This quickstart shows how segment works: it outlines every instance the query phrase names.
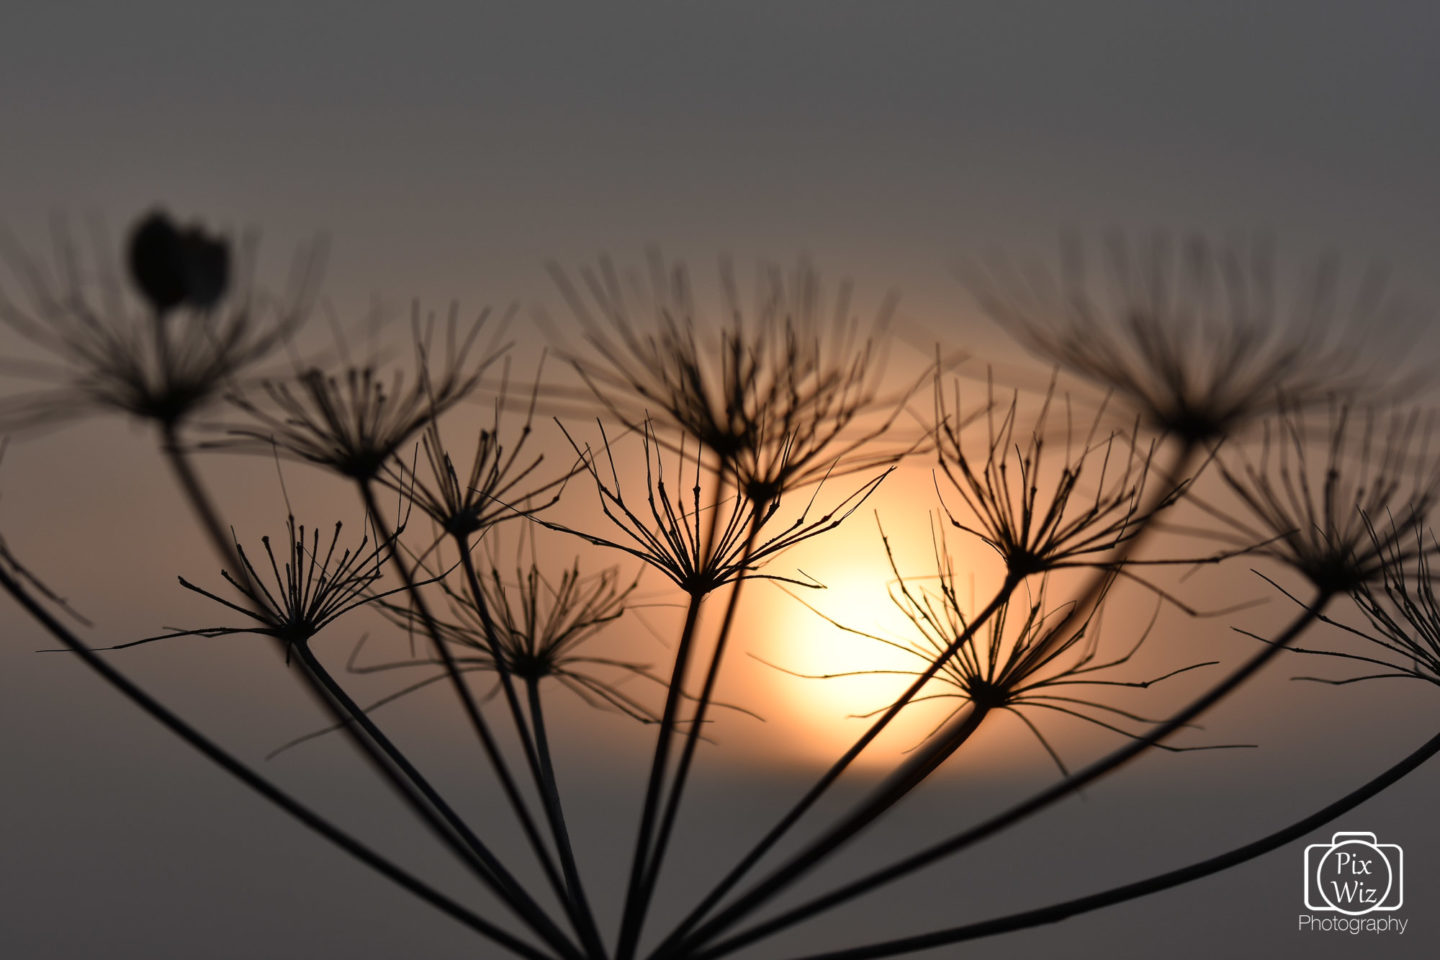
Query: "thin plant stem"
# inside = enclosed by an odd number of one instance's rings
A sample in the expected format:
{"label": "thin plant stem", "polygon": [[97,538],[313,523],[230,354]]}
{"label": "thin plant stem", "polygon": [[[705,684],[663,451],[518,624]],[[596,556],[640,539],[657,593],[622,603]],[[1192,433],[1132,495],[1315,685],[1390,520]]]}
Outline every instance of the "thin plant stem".
{"label": "thin plant stem", "polygon": [[[663,865],[666,848],[678,813],[689,772],[707,710],[713,696],[726,643],[732,628],[745,578],[741,577],[733,583],[695,713],[688,729],[686,739],[661,819],[647,875],[643,882],[640,910],[642,919],[648,908]],[[764,505],[757,500],[739,563],[742,568],[748,564],[766,517]]]}
{"label": "thin plant stem", "polygon": [[[169,371],[173,369],[170,351],[169,338],[166,334],[166,319],[163,312],[157,309],[152,312],[152,321],[151,330],[155,343],[157,366],[160,371]],[[174,429],[171,421],[165,421],[167,430]]]}
{"label": "thin plant stem", "polygon": [[1028,672],[1032,665],[1043,662],[1072,625],[1085,620],[1105,594],[1117,570],[1123,569],[1152,526],[1151,521],[1177,484],[1182,482],[1183,475],[1194,463],[1200,448],[1197,442],[1188,438],[1182,440],[1174,461],[1164,476],[1164,482],[1153,493],[1154,501],[1139,508],[1135,515],[1141,518],[1141,528],[1120,544],[1114,557],[1096,568],[1077,599],[1017,666],[1017,670],[1022,674]]}
{"label": "thin plant stem", "polygon": [[480,917],[379,854],[265,779],[167,708],[101,658],[48,612],[0,565],[0,584],[31,616],[115,690],[218,767],[322,837],[389,880],[459,922],[518,955],[535,960],[550,960],[550,956]]}
{"label": "thin plant stem", "polygon": [[508,707],[528,762],[539,786],[539,765],[534,741],[517,693],[510,668],[499,646],[495,625],[485,598],[474,563],[467,535],[457,534],[453,539],[458,552],[467,587],[480,619],[488,649],[492,657]]}
{"label": "thin plant stem", "polygon": [[247,598],[253,588],[247,567],[242,561],[231,537],[227,536],[225,526],[203,483],[181,444],[177,427],[171,423],[161,425],[161,449],[194,512],[226,569],[235,571],[235,576]]}
{"label": "thin plant stem", "polygon": [[[538,678],[527,678],[528,700],[538,759],[542,775],[541,786],[545,805],[559,851],[567,885],[574,901],[581,911],[582,916],[592,916],[584,893],[565,820],[556,776],[550,752],[544,719]],[[594,941],[593,948],[587,944],[587,949],[594,949],[595,960],[603,960],[605,954],[599,940],[599,933],[591,921],[586,939]]]}
{"label": "thin plant stem", "polygon": [[[353,742],[443,843],[470,865],[478,877],[539,935],[564,956],[577,956],[573,946],[433,789],[314,658],[306,644],[285,645],[285,653],[295,652],[313,694],[337,722],[348,732]],[[175,425],[167,423],[162,426],[162,450],[194,510],[227,567],[238,571],[236,577],[247,595],[254,587],[232,541],[225,537],[219,514],[181,444]]]}
{"label": "thin plant stem", "polygon": [[808,956],[801,960],[865,960],[902,954],[1063,921],[1071,917],[1159,892],[1242,864],[1310,834],[1396,783],[1440,751],[1440,735],[1436,735],[1407,757],[1350,793],[1310,815],[1264,837],[1205,860],[1142,880],[1052,905],[928,933]]}
{"label": "thin plant stem", "polygon": [[655,955],[662,956],[679,943],[803,816],[840,777],[851,764],[938,672],[945,662],[971,638],[1005,603],[1021,581],[1012,577],[1007,579],[990,603],[970,622],[962,634],[911,685],[855,742],[757,844],[736,865],[661,945]]}
{"label": "thin plant stem", "polygon": [[[397,551],[392,548],[392,560],[402,576],[407,592],[445,669],[505,793],[542,865],[548,862],[543,842],[491,731],[449,648],[444,642],[434,618],[415,581],[413,572]],[[578,885],[558,884],[553,874],[549,877],[591,956],[601,956],[598,933]],[[366,509],[378,529],[389,529],[379,504],[373,480],[357,480]]]}
{"label": "thin plant stem", "polygon": [[571,946],[519,883],[405,756],[374,723],[324,668],[306,644],[300,644],[294,650],[296,658],[323,686],[327,694],[351,717],[352,721],[381,752],[388,764],[393,766],[392,777],[403,777],[427,803],[412,802],[415,811],[439,833],[452,832],[477,867],[477,872],[522,918],[555,946]]}
{"label": "thin plant stem", "polygon": [[604,956],[597,928],[580,880],[567,830],[562,819],[556,819],[560,807],[550,804],[554,773],[548,773],[541,762],[537,745],[521,706],[514,682],[495,633],[495,623],[491,615],[465,535],[456,535],[455,539],[468,588],[478,613],[503,691],[537,791],[540,795],[564,872],[563,880],[529,816],[522,821],[527,837],[557,896],[562,899],[578,934],[581,928],[588,928],[595,938],[588,946],[598,956]]}
{"label": "thin plant stem", "polygon": [[822,863],[897,803],[969,739],[992,711],[991,704],[975,702],[956,723],[948,725],[938,749],[931,749],[914,756],[901,766],[868,798],[827,831],[692,935],[689,940],[678,943],[674,949],[677,955],[686,956],[687,944],[702,946],[706,938],[736,922]]}
{"label": "thin plant stem", "polygon": [[649,858],[651,837],[669,752],[669,732],[676,720],[683,687],[683,681],[704,595],[696,590],[690,594],[656,742],[631,868],[616,954],[617,959],[624,960],[634,956],[643,917],[640,913],[642,888]]}
{"label": "thin plant stem", "polygon": [[[1024,578],[1019,571],[1011,571],[995,598],[948,650],[940,657],[912,685],[828,771],[764,838],[735,866],[659,947],[656,956],[668,956],[670,949],[688,935],[718,903],[831,786],[865,748],[938,671],[941,665],[1001,607]],[[1050,630],[1033,652],[1033,661],[1038,663],[1071,624],[1082,618],[1089,607],[1097,601],[1114,575],[1110,571],[1132,555],[1160,504],[1169,496],[1168,492],[1193,463],[1200,448],[1195,441],[1184,438],[1165,477],[1166,481],[1154,494],[1154,501],[1136,509],[1145,526],[1123,542],[1114,561],[1097,570],[1080,597]],[[970,719],[968,715],[954,721],[955,731],[944,731],[924,752],[937,754],[936,758],[917,757],[912,769],[932,771],[963,742]],[[893,795],[892,804],[921,781],[923,776],[905,790]],[[961,739],[953,746],[948,745],[958,734]],[[883,813],[885,809],[878,809],[870,819]],[[794,866],[794,859],[781,870]]]}
{"label": "thin plant stem", "polygon": [[[738,934],[707,949],[693,951],[693,960],[713,960],[893,881],[985,839],[1041,811],[1114,770],[1181,729],[1247,681],[1318,619],[1335,593],[1321,588],[1299,616],[1276,638],[1220,682],[1157,728],[1021,803],[969,829]],[[698,931],[690,945],[696,946],[702,933],[712,939],[722,928],[714,921],[708,930]]]}
{"label": "thin plant stem", "polygon": [[[633,960],[644,918],[646,897],[643,892],[648,871],[651,843],[669,756],[670,742],[684,692],[684,681],[698,623],[701,604],[709,592],[696,585],[690,589],[684,622],[677,647],[653,755],[630,872],[616,952],[617,960]],[[715,549],[724,482],[717,482],[711,505],[711,516],[706,541],[700,545],[697,569],[705,570]]]}

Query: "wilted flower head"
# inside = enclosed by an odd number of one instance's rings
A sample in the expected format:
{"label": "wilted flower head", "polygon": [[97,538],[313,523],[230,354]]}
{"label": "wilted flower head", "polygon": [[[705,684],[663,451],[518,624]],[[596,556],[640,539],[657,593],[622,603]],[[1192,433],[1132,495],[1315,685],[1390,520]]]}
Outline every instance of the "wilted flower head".
{"label": "wilted flower head", "polygon": [[600,423],[601,450],[581,446],[566,433],[596,489],[599,510],[619,532],[613,539],[547,520],[538,521],[551,529],[576,535],[593,544],[618,549],[650,564],[692,596],[703,596],[730,582],[759,578],[786,581],[785,577],[759,573],[757,568],[787,548],[838,526],[868,498],[889,471],[869,480],[818,517],[812,518],[819,487],[808,499],[799,516],[784,524],[779,533],[765,533],[783,506],[780,496],[762,501],[739,495],[706,505],[701,498],[714,493],[714,478],[704,478],[713,485],[707,489],[702,481],[701,450],[680,444],[668,473],[665,463],[667,450],[657,442],[648,422],[639,432],[645,471],[643,489],[626,497],[611,438]]}
{"label": "wilted flower head", "polygon": [[430,476],[428,482],[400,457],[387,464],[385,482],[407,496],[449,536],[466,540],[507,517],[529,516],[555,503],[570,472],[545,482],[529,482],[543,461],[543,454],[521,459],[527,440],[531,435],[539,384],[538,373],[522,423],[507,437],[502,431],[502,418],[509,393],[509,362],[507,357],[490,425],[480,429],[469,471],[463,481],[440,434],[439,417],[431,417],[421,434],[421,445]]}
{"label": "wilted flower head", "polygon": [[1424,522],[1440,493],[1440,452],[1433,444],[1435,420],[1418,412],[1358,410],[1334,400],[1324,418],[1324,435],[1313,437],[1309,429],[1319,418],[1285,406],[1274,429],[1267,424],[1262,434],[1258,456],[1221,455],[1218,465],[1226,487],[1241,501],[1240,515],[1202,500],[1193,501],[1223,525],[1217,536],[1285,565],[1305,577],[1317,591],[1328,597],[1383,582],[1388,564],[1414,562],[1423,551],[1404,534]]}
{"label": "wilted flower head", "polygon": [[1308,407],[1365,381],[1357,337],[1392,327],[1406,313],[1402,305],[1388,293],[1382,273],[1373,270],[1349,285],[1342,282],[1337,263],[1326,260],[1292,295],[1278,292],[1272,253],[1260,243],[1218,245],[1194,235],[1177,244],[1162,235],[1139,243],[1116,234],[1105,239],[1098,270],[1090,269],[1082,242],[1067,243],[1059,277],[1044,267],[1019,270],[1001,261],[966,270],[966,280],[984,310],[1034,354],[1119,396],[1142,416],[1148,426],[1194,444],[1211,443],[1276,410],[1279,393],[1295,408]]}
{"label": "wilted flower head", "polygon": [[[669,264],[654,252],[645,275],[621,274],[608,259],[581,271],[579,288],[562,269],[552,265],[552,274],[600,361],[569,353],[568,358],[606,408],[634,429],[654,417],[678,428],[716,457],[721,469],[743,494],[763,503],[800,484],[820,479],[839,461],[856,469],[892,462],[908,447],[877,451],[873,444],[893,426],[910,391],[882,395],[886,340],[895,305],[894,295],[886,299],[872,320],[864,323],[852,313],[850,284],[843,284],[828,297],[814,268],[803,260],[789,273],[772,264],[759,267],[753,296],[747,303],[729,261],[720,264],[720,307],[710,312],[697,300],[688,270],[681,263]],[[880,414],[873,423],[865,419],[871,411]]]}
{"label": "wilted flower head", "polygon": [[[1047,578],[1023,601],[1012,595],[978,631],[965,611],[975,606],[961,598],[955,562],[942,535],[935,535],[935,574],[921,579],[901,575],[887,539],[885,547],[895,579],[890,583],[890,599],[916,629],[910,639],[894,640],[844,625],[822,614],[827,621],[845,631],[877,641],[915,658],[916,669],[864,670],[824,675],[816,679],[881,674],[920,677],[951,649],[932,680],[910,703],[938,700],[959,701],[951,717],[967,704],[1009,712],[1024,723],[1063,772],[1066,768],[1029,713],[1039,710],[1067,715],[1135,739],[1144,736],[1126,725],[1157,722],[1098,698],[1101,688],[1141,688],[1215,662],[1197,663],[1139,680],[1113,679],[1115,670],[1128,664],[1152,632],[1154,616],[1132,645],[1108,659],[1101,657],[1100,613],[1114,577],[1108,578],[1099,598],[1084,618],[1071,618],[1065,608],[1048,609]],[[1198,749],[1160,744],[1163,750]],[[867,716],[889,709],[887,703]]]}
{"label": "wilted flower head", "polygon": [[[234,546],[244,571],[223,570],[221,576],[239,595],[232,601],[179,577],[180,584],[186,589],[206,597],[253,622],[240,626],[222,626],[177,631],[118,646],[123,647],[182,636],[216,637],[243,634],[269,636],[290,647],[306,644],[320,631],[346,613],[398,591],[375,591],[398,533],[373,543],[367,533],[355,547],[338,547],[343,524],[336,522],[329,544],[323,543],[319,529],[308,532],[290,515],[286,524],[288,543],[278,558],[269,536],[260,538],[265,557],[258,568],[237,540]],[[265,567],[273,587],[266,584]]]}
{"label": "wilted flower head", "polygon": [[1371,531],[1382,562],[1380,583],[1361,583],[1351,595],[1370,628],[1356,628],[1324,615],[1321,619],[1372,645],[1368,654],[1354,649],[1324,649],[1292,647],[1295,652],[1340,658],[1369,666],[1371,672],[1341,679],[1310,677],[1299,678],[1340,685],[1375,679],[1414,678],[1440,685],[1440,601],[1436,595],[1432,564],[1440,549],[1433,533],[1418,525],[1407,531],[1391,531],[1389,536]]}
{"label": "wilted flower head", "polygon": [[[457,308],[452,308],[444,325],[443,355],[436,359],[432,348],[437,324],[433,317],[422,323],[416,307],[412,320],[416,370],[409,377],[400,369],[387,374],[370,365],[347,366],[335,374],[310,367],[291,379],[262,380],[259,399],[242,391],[231,394],[231,402],[254,422],[230,429],[242,446],[261,445],[328,468],[351,479],[374,479],[403,445],[440,415],[474,392],[485,369],[504,352],[494,341],[477,350],[476,345],[488,317],[488,310],[472,323],[460,323]],[[223,441],[218,446],[236,446]]]}
{"label": "wilted flower head", "polygon": [[6,243],[4,257],[24,294],[17,300],[0,283],[0,320],[49,354],[48,362],[13,361],[20,375],[52,382],[55,386],[9,397],[2,412],[21,424],[45,423],[95,411],[121,411],[173,427],[235,385],[239,378],[294,333],[309,313],[318,258],[313,253],[298,266],[286,299],[274,309],[257,304],[249,283],[254,250],[242,246],[238,268],[232,265],[229,243],[195,226],[180,228],[158,211],[141,221],[132,232],[128,256],[130,276],[147,308],[139,315],[111,263],[111,245],[97,227],[94,264],[84,262],[64,229],[57,229],[54,267],[43,266],[17,245]]}
{"label": "wilted flower head", "polygon": [[[455,667],[462,672],[498,672],[495,650],[508,674],[529,685],[553,679],[591,705],[611,708],[646,722],[657,720],[647,705],[623,689],[616,678],[637,677],[660,684],[645,665],[596,654],[585,649],[605,627],[622,616],[639,580],[622,578],[618,568],[611,567],[594,574],[582,573],[578,559],[560,572],[558,579],[546,575],[535,561],[533,545],[517,554],[513,580],[502,573],[492,549],[489,570],[477,578],[483,596],[484,608],[470,595],[441,582],[451,616],[434,620],[439,640],[453,647]],[[414,632],[427,629],[424,619],[413,607],[384,604],[388,618]],[[384,668],[443,664],[438,656],[387,663]],[[406,688],[405,693],[441,679],[443,675]]]}
{"label": "wilted flower head", "polygon": [[[1155,481],[1166,485],[1160,496],[1147,503],[1145,495],[1157,443],[1140,441],[1138,425],[1121,435],[1103,430],[1104,404],[1089,423],[1076,426],[1067,397],[1062,414],[1056,414],[1053,382],[1028,432],[1020,424],[1018,392],[1007,406],[997,404],[990,383],[985,404],[979,411],[987,429],[983,438],[967,438],[969,418],[962,416],[958,384],[950,401],[936,378],[936,442],[940,471],[974,517],[961,518],[940,498],[952,526],[977,536],[1000,555],[1012,579],[1064,567],[1101,563],[1111,551],[1138,535],[1157,512],[1176,502],[1189,482]],[[1057,465],[1046,456],[1046,435],[1052,416],[1064,415],[1064,432]]]}

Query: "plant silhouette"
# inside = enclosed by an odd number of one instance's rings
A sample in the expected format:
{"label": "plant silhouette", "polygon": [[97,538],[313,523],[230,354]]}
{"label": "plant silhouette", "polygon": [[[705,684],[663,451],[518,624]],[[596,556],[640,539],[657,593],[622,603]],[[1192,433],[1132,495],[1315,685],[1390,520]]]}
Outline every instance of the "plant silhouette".
{"label": "plant silhouette", "polygon": [[[984,357],[964,361],[964,331],[954,330],[921,376],[891,369],[897,298],[863,311],[851,283],[828,286],[808,261],[745,272],[722,260],[713,296],[687,267],[652,253],[644,267],[550,268],[568,320],[540,319],[562,361],[517,385],[508,318],[413,315],[405,336],[412,361],[313,362],[294,344],[315,303],[315,257],[301,257],[287,295],[257,295],[251,248],[155,210],[138,220],[121,250],[97,233],[92,271],[63,232],[50,265],[9,243],[0,318],[41,354],[11,364],[44,387],[13,386],[0,411],[15,430],[104,411],[149,424],[186,505],[221,565],[220,584],[182,576],[181,587],[224,608],[222,623],[124,639],[80,622],[12,545],[0,539],[0,586],[33,621],[122,695],[267,801],[503,952],[540,960],[707,960],[756,949],[787,928],[818,929],[834,911],[940,860],[963,864],[967,852],[1148,753],[1217,748],[1190,728],[1279,656],[1328,657],[1362,672],[1315,678],[1333,686],[1400,677],[1440,683],[1440,607],[1433,589],[1438,542],[1429,524],[1440,483],[1433,417],[1392,403],[1352,335],[1399,307],[1376,277],[1347,282],[1330,261],[1284,297],[1268,246],[1106,237],[1097,275],[1084,242],[1066,244],[1056,270],[1018,270],[997,259],[962,271],[978,303],[1053,371],[1040,394],[997,385]],[[738,651],[762,657],[740,610],[776,586],[830,625],[903,655],[903,667],[839,665],[802,674],[810,685],[854,674],[890,674],[904,691],[860,708],[863,731],[768,824],[728,844],[715,881],[675,916],[657,908],[696,769],[711,761],[729,717],[769,711],[721,682]],[[277,786],[123,674],[124,647],[205,642],[246,634],[277,649],[275,684],[295,685],[323,711],[324,725],[281,748],[335,732],[478,885],[479,898],[445,892]],[[939,824],[928,841],[835,877],[820,868],[968,750],[990,717],[1016,716],[1053,763],[1049,785],[973,822]],[[903,562],[881,508],[879,546],[891,576],[872,585],[911,627],[897,636],[823,612],[824,573],[786,567],[793,548],[829,542],[904,469],[929,468],[935,497],[903,507],[931,518],[925,569]],[[1348,811],[1440,752],[1440,737],[1294,823],[1176,870],[958,926],[896,931],[811,960],[891,956],[1045,924],[1188,882],[1269,852]],[[630,841],[624,861],[584,862],[554,745],[566,698],[629,718],[649,760],[633,786],[635,820],[608,826]],[[1278,632],[1233,624],[1258,643],[1238,663],[1206,654],[1151,668],[1149,637],[1163,616],[1219,630],[1241,607],[1210,611],[1152,580],[1156,568],[1250,563],[1299,609]],[[329,517],[284,520],[285,540],[246,549],[196,464],[221,453],[283,457],[323,474],[362,520],[358,538]],[[479,817],[467,813],[386,726],[384,706],[426,689],[453,695],[498,795]],[[879,779],[838,800],[831,792],[898,717],[928,702],[948,709]],[[1078,721],[1114,737],[1107,753],[1082,764],[1060,754],[1051,725]],[[647,661],[628,644],[652,606],[674,607],[674,631]],[[1120,585],[1150,591],[1151,612],[1137,624],[1113,614]],[[601,875],[620,901],[608,914],[592,894]],[[349,636],[351,658],[336,664],[328,638]],[[978,577],[996,590],[979,604],[963,587]],[[554,397],[586,416],[549,419]],[[935,385],[929,410],[913,408],[924,383]],[[389,685],[361,704],[359,686]]]}

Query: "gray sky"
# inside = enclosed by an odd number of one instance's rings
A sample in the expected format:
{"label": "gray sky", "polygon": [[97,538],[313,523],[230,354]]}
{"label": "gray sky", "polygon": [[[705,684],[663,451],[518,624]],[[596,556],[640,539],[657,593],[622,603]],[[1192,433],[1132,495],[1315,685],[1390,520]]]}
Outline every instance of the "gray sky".
{"label": "gray sky", "polygon": [[[992,249],[1047,253],[1063,228],[1196,229],[1216,236],[1265,231],[1298,257],[1335,249],[1352,265],[1383,261],[1417,303],[1437,303],[1440,15],[1430,3],[827,3],[409,5],[405,13],[361,11],[353,5],[9,4],[0,15],[0,224],[30,248],[44,247],[49,215],[101,213],[117,228],[154,203],[218,226],[261,230],[267,276],[279,276],[294,245],[320,232],[332,242],[325,290],[343,318],[380,303],[556,303],[540,264],[636,255],[650,242],[703,264],[724,251],[743,259],[811,254],[829,275],[850,274],[871,295],[897,284],[906,320],[957,345],[995,342],[951,273],[956,260]],[[22,958],[477,955],[461,932],[294,829],[200,763],[65,658],[30,652],[49,643],[9,610],[0,667],[8,836],[0,877],[2,939]],[[1209,725],[1217,740],[1260,738],[1262,751],[1162,757],[978,855],[974,865],[916,883],[813,940],[823,946],[864,933],[908,932],[1130,878],[1251,837],[1323,802],[1426,740],[1440,718],[1430,691],[1354,697],[1276,682]],[[127,638],[200,615],[171,579],[214,567],[202,544],[156,523],[174,497],[142,431],[109,420],[14,445],[5,458],[0,519],[9,541],[85,610]],[[1425,769],[1336,827],[1371,830],[1406,847],[1410,933],[1394,940],[1296,935],[1300,845],[1201,885],[1015,939],[979,944],[973,955],[1174,956],[1240,955],[1433,956],[1440,936],[1428,918],[1440,894],[1440,830],[1430,815],[1440,774]],[[305,711],[265,682],[275,665],[253,649],[170,649],[122,661],[254,758],[306,727]],[[730,760],[703,781],[674,898],[753,820],[731,798],[739,780],[767,805],[783,803],[800,782],[784,771]],[[1025,761],[969,790],[958,775],[917,800],[871,846],[914,842],[955,811],[963,818],[1051,775],[1031,744]],[[580,742],[567,744],[580,829],[596,854],[620,858],[634,797],[607,785]],[[275,762],[276,776],[337,804],[365,782],[338,743]],[[237,516],[274,526],[273,466],[209,465]],[[353,825],[445,877],[438,859],[396,832],[379,802],[340,807]],[[417,707],[394,722],[420,739],[436,717]],[[456,762],[457,742],[419,740],[438,765]],[[324,503],[292,467],[286,475],[296,497]]]}

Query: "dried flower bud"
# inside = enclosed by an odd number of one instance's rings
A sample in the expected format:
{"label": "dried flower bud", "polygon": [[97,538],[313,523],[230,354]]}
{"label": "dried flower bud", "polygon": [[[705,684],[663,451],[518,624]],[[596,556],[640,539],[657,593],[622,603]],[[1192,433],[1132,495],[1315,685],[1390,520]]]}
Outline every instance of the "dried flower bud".
{"label": "dried flower bud", "polygon": [[165,213],[156,211],[141,220],[132,232],[129,247],[129,266],[133,280],[157,314],[162,316],[177,307],[187,304],[197,309],[208,310],[216,305],[225,292],[229,270],[229,248],[224,240],[210,237],[197,226],[180,231]]}

